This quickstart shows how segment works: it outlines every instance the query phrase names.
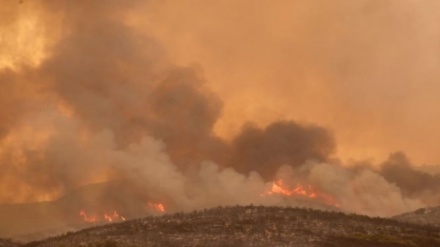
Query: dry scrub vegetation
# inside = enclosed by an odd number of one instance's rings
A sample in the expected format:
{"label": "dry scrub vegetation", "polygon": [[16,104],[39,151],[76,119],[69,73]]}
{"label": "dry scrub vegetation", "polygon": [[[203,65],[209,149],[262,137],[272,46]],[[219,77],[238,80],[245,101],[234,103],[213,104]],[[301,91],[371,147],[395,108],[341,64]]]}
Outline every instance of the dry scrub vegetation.
{"label": "dry scrub vegetation", "polygon": [[231,246],[290,246],[319,247],[368,246],[405,247],[424,246],[429,247],[440,246],[440,229],[432,226],[425,226],[399,222],[394,220],[333,212],[315,210],[303,208],[250,206],[237,206],[233,207],[220,207],[188,213],[178,213],[129,221],[116,224],[95,227],[36,242],[28,243],[22,247],[69,247],[73,246],[94,247],[113,247],[124,246],[128,247],[147,246]]}

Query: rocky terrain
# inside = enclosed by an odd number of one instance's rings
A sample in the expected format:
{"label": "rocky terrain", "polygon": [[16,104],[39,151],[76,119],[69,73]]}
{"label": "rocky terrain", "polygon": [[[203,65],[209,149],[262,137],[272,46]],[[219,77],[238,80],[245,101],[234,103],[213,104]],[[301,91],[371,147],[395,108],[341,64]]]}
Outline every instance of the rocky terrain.
{"label": "rocky terrain", "polygon": [[95,227],[36,242],[29,243],[21,247],[82,246],[86,247],[145,246],[275,246],[328,247],[360,246],[365,247],[405,247],[424,246],[429,247],[440,246],[440,228],[424,225],[419,225],[401,222],[390,219],[374,218],[352,214],[348,215],[340,212],[331,212],[300,208],[291,208],[252,206],[237,206],[233,207],[221,207],[189,213],[179,213],[133,220],[120,223]]}
{"label": "rocky terrain", "polygon": [[393,217],[395,219],[399,221],[412,223],[426,225],[430,225],[440,227],[440,206],[436,207],[426,208],[419,209],[413,212],[404,213],[404,214]]}

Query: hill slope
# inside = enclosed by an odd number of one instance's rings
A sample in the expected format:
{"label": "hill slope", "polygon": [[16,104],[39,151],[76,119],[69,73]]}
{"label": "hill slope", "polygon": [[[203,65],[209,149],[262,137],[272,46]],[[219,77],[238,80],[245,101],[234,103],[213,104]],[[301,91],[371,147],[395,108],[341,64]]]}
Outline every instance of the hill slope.
{"label": "hill slope", "polygon": [[27,244],[26,247],[73,246],[133,246],[276,246],[329,247],[360,246],[408,247],[413,246],[440,246],[440,228],[401,223],[393,220],[355,215],[347,215],[342,213],[318,211],[309,209],[247,206],[243,207],[236,206],[224,208],[222,207],[184,214],[179,213],[157,217],[151,217],[115,224],[96,227],[37,242]]}
{"label": "hill slope", "polygon": [[0,239],[0,247],[17,247],[20,245],[16,243],[15,243],[10,240],[4,239]]}
{"label": "hill slope", "polygon": [[427,224],[435,226],[440,227],[440,206],[438,207],[424,208],[416,210],[416,211],[405,213],[394,217],[392,218],[402,222],[407,222],[416,224],[420,224],[424,225]]}
{"label": "hill slope", "polygon": [[82,209],[93,209],[97,211],[96,213],[111,212],[116,210],[127,218],[137,218],[147,215],[145,211],[145,202],[142,197],[130,184],[123,181],[114,181],[104,183],[85,186],[78,189],[55,201],[48,202],[21,204],[12,204],[0,205],[0,238],[11,238],[15,240],[24,242],[43,239],[52,236],[71,230],[76,230],[90,227],[90,224],[85,224],[79,214]]}

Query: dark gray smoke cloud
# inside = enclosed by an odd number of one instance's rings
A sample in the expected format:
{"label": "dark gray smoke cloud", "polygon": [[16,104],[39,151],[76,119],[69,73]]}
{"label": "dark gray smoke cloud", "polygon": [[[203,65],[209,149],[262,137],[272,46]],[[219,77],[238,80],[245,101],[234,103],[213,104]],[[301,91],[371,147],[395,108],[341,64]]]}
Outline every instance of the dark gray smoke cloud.
{"label": "dark gray smoke cloud", "polygon": [[221,140],[214,136],[212,129],[221,112],[221,103],[217,96],[205,89],[203,80],[196,70],[174,66],[167,60],[166,56],[154,39],[140,33],[124,24],[118,16],[134,4],[121,1],[111,1],[111,5],[92,3],[87,1],[69,5],[65,22],[70,31],[54,49],[54,54],[42,67],[42,71],[53,79],[51,85],[58,97],[72,107],[85,124],[96,130],[108,128],[113,131],[119,147],[123,148],[147,134],[166,142],[168,151],[176,163],[198,163],[205,159],[219,160],[220,152],[224,145]]}
{"label": "dark gray smoke cloud", "polygon": [[414,166],[405,154],[401,152],[391,154],[389,158],[384,162],[382,163],[380,173],[386,180],[398,186],[402,191],[403,195],[413,198],[421,198],[426,202],[433,204],[439,204],[440,202],[440,180],[440,174],[432,174],[418,170]]}
{"label": "dark gray smoke cloud", "polygon": [[240,172],[245,172],[256,171],[268,180],[272,180],[280,166],[285,165],[296,167],[303,165],[306,161],[311,160],[319,162],[326,162],[335,151],[335,143],[332,134],[327,130],[321,127],[313,126],[304,126],[292,121],[279,121],[272,124],[263,129],[258,128],[252,125],[246,125],[238,136],[233,140],[232,147],[232,156],[230,164]]}
{"label": "dark gray smoke cloud", "polygon": [[187,69],[183,69],[179,71],[173,71],[161,84],[156,87],[152,93],[151,102],[151,111],[153,115],[154,121],[149,127],[151,135],[164,141],[174,162],[178,164],[191,165],[197,164],[206,159],[212,160],[219,163],[223,163],[229,149],[226,144],[213,133],[213,128],[215,123],[220,115],[221,109],[221,102],[216,95],[199,85],[199,79],[195,76],[193,71]]}

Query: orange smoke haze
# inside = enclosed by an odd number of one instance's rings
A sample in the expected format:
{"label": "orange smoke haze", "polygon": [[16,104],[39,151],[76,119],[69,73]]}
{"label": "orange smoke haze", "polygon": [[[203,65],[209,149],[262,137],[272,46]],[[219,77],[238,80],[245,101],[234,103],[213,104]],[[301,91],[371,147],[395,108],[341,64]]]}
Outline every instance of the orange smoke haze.
{"label": "orange smoke haze", "polygon": [[61,30],[60,23],[52,20],[58,20],[61,16],[56,14],[49,16],[41,4],[42,1],[39,0],[35,1],[29,1],[25,4],[18,4],[14,1],[3,2],[0,11],[0,28],[2,35],[0,42],[0,69],[8,69],[17,70],[26,66],[35,67],[40,65],[50,52],[50,46],[56,42],[61,34]]}
{"label": "orange smoke haze", "polygon": [[240,129],[243,122],[253,121],[263,126],[279,119],[294,119],[304,122],[318,123],[333,130],[338,141],[338,156],[345,159],[372,159],[379,161],[387,157],[390,152],[404,150],[419,164],[439,164],[440,130],[439,72],[440,59],[439,50],[440,32],[436,25],[440,20],[438,1],[384,0],[324,1],[320,0],[300,1],[230,0],[211,2],[200,0],[172,0],[153,4],[145,18],[139,17],[133,21],[159,39],[174,60],[181,64],[196,63],[202,67],[210,86],[225,102],[222,118],[216,123],[216,133],[231,139]]}
{"label": "orange smoke haze", "polygon": [[[435,0],[416,1],[404,0],[301,1],[227,0],[222,1],[180,0],[157,1],[93,0],[37,0],[33,1],[9,1],[0,7],[0,204],[59,200],[61,206],[77,213],[87,222],[124,220],[120,213],[107,210],[119,209],[129,218],[137,217],[139,213],[184,211],[222,205],[248,204],[306,206],[335,209],[372,215],[388,216],[425,206],[440,205],[440,158],[437,150],[440,146],[439,78],[439,2]],[[122,183],[99,197],[94,189],[80,196],[74,192],[86,185],[110,181]],[[74,193],[73,206],[62,202],[69,193]],[[123,195],[141,201],[139,206],[129,199],[122,200]],[[93,215],[84,210],[104,213]]]}

